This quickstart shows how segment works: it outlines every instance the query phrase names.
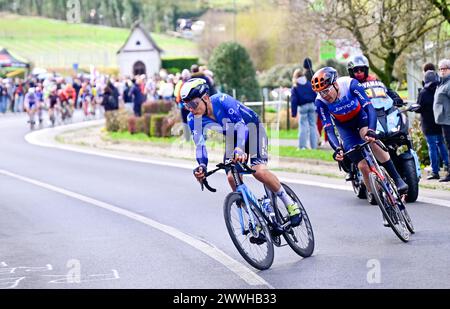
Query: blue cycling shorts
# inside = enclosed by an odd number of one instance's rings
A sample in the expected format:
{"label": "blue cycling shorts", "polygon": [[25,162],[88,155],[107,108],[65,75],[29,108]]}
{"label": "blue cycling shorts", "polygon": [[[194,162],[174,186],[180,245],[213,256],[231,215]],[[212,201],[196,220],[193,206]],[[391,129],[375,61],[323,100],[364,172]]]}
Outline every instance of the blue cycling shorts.
{"label": "blue cycling shorts", "polygon": [[[245,150],[250,161],[250,167],[263,164],[267,164],[268,160],[268,138],[263,124],[255,124],[247,124],[249,131],[248,138],[246,143]],[[225,143],[225,150],[224,161],[234,158],[234,150],[236,146],[236,140],[237,136],[235,134],[233,143]]]}

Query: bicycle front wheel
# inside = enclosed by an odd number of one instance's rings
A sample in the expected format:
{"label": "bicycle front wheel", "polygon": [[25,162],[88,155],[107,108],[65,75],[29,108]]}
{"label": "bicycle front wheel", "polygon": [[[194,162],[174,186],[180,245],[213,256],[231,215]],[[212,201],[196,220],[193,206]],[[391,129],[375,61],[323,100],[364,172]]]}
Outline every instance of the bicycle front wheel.
{"label": "bicycle front wheel", "polygon": [[254,219],[255,224],[252,224],[248,210],[240,193],[230,193],[226,198],[224,204],[224,216],[227,229],[233,243],[243,258],[251,265],[257,269],[261,270],[265,270],[271,267],[274,259],[274,248],[269,229],[259,208],[251,206],[250,211]]}
{"label": "bicycle front wheel", "polygon": [[[315,245],[314,235],[311,223],[307,214],[306,210],[300,200],[296,194],[290,187],[285,184],[282,184],[286,192],[291,198],[298,205],[301,212],[302,220],[301,224],[295,227],[290,227],[283,235],[286,241],[291,248],[299,255],[306,258],[312,255],[314,251]],[[278,220],[283,224],[287,223],[290,219],[289,215],[285,207],[277,207]]]}
{"label": "bicycle front wheel", "polygon": [[410,237],[410,233],[408,229],[407,224],[404,217],[395,200],[396,199],[395,195],[387,191],[388,189],[379,177],[374,173],[369,173],[369,181],[372,193],[373,193],[378,204],[385,218],[396,235],[400,239],[404,242],[408,242]]}
{"label": "bicycle front wheel", "polygon": [[397,199],[397,205],[398,205],[405,220],[406,225],[410,233],[414,235],[415,231],[413,223],[404,203],[401,198],[400,193],[399,195],[398,191],[395,186],[395,182],[393,180],[389,175],[386,170],[382,167],[382,170],[384,174],[388,179],[391,185],[394,189],[395,196]]}

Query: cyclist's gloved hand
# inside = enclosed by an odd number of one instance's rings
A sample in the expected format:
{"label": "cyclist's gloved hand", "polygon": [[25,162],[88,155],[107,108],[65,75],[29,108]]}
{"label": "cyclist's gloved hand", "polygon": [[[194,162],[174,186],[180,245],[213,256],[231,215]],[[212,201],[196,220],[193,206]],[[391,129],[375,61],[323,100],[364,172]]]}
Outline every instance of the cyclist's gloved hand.
{"label": "cyclist's gloved hand", "polygon": [[377,141],[378,137],[375,131],[370,129],[369,129],[366,134],[365,136],[365,140],[371,142]]}
{"label": "cyclist's gloved hand", "polygon": [[245,163],[247,160],[247,155],[243,150],[238,147],[236,147],[234,151],[234,161],[236,162]]}
{"label": "cyclist's gloved hand", "polygon": [[337,148],[333,154],[333,159],[337,161],[343,161],[344,157],[344,154],[342,148],[338,147],[340,148]]}
{"label": "cyclist's gloved hand", "polygon": [[201,182],[205,177],[205,175],[207,171],[207,166],[205,164],[201,164],[193,170],[194,175],[199,182]]}

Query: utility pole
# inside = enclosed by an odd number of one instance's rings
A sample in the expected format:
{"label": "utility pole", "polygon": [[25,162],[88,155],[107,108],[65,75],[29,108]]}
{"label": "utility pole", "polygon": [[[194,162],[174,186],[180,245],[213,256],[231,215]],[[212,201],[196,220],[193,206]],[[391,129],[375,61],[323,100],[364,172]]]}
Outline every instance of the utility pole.
{"label": "utility pole", "polygon": [[233,18],[233,40],[236,44],[236,22],[237,24],[236,19],[237,12],[236,5],[236,0],[233,0],[233,13],[234,11]]}

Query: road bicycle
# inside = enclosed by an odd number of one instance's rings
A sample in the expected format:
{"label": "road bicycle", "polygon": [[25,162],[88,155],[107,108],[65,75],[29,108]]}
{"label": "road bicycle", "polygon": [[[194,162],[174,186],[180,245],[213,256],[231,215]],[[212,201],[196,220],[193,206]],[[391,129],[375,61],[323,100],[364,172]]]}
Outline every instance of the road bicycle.
{"label": "road bicycle", "polygon": [[31,131],[35,130],[36,126],[36,116],[38,117],[39,129],[43,129],[43,107],[41,103],[37,103],[33,105],[28,109],[27,108],[28,118],[29,118],[27,122],[29,124],[30,128]]}
{"label": "road bicycle", "polygon": [[[346,156],[357,151],[361,151],[370,169],[369,180],[369,186],[384,217],[395,234],[404,242],[408,242],[411,234],[415,233],[413,224],[405,205],[405,196],[400,195],[394,182],[385,169],[379,165],[374,155],[370,146],[370,142],[366,142],[356,146],[352,149],[343,155]],[[389,151],[384,144],[379,140],[374,141],[385,151]]]}
{"label": "road bicycle", "polygon": [[288,195],[296,202],[300,209],[302,220],[298,226],[291,226],[289,214],[284,206],[279,207],[276,195],[264,186],[266,195],[259,200],[244,183],[242,175],[256,173],[246,164],[229,162],[217,164],[217,169],[207,172],[201,185],[213,193],[217,191],[208,184],[206,178],[221,170],[231,171],[233,177],[236,184],[236,192],[229,193],[225,199],[223,209],[226,226],[233,243],[243,258],[256,269],[263,270],[270,268],[274,259],[274,246],[278,247],[287,246],[282,241],[281,235],[285,239],[287,244],[299,255],[306,258],[313,254],[315,244],[312,225],[305,209],[299,198],[289,186],[282,184]]}

